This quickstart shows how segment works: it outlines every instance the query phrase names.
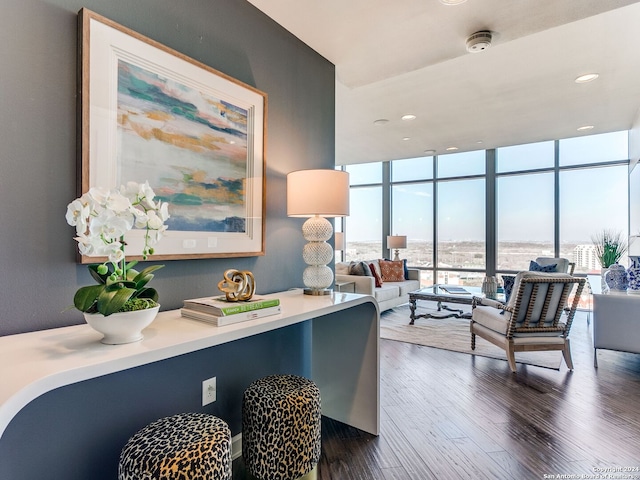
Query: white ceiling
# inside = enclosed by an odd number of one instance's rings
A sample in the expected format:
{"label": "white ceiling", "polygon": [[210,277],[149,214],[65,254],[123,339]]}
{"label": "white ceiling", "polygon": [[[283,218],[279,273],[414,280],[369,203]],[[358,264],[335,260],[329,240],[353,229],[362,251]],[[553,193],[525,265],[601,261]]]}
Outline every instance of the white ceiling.
{"label": "white ceiling", "polygon": [[[440,155],[451,145],[466,151],[629,129],[637,115],[640,105],[640,0],[469,0],[458,6],[448,6],[434,0],[248,0],[254,5],[319,53],[336,65],[336,164],[349,164],[425,156],[425,150],[433,149]],[[491,48],[476,54],[466,53],[466,37],[479,30],[491,30],[494,37]],[[601,76],[592,83],[578,85],[574,81],[577,75],[596,71]],[[404,121],[399,117],[409,113],[417,115],[414,121]],[[593,124],[594,129],[581,133],[576,128]],[[386,125],[373,125],[378,118],[390,120]]]}

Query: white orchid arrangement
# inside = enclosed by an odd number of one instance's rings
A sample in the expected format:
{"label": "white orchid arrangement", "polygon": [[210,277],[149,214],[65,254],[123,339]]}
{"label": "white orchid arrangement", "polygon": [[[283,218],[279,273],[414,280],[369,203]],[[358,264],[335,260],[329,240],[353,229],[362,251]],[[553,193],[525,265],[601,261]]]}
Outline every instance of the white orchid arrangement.
{"label": "white orchid arrangement", "polygon": [[125,234],[134,228],[145,229],[142,256],[145,260],[154,253],[154,247],[162,237],[167,228],[164,222],[169,218],[168,206],[166,202],[154,201],[155,194],[147,182],[143,184],[129,182],[119,188],[108,191],[100,188],[92,188],[86,193],[68,205],[66,215],[67,224],[76,227],[78,247],[81,254],[86,255],[105,256],[109,259],[102,264],[90,265],[88,270],[99,285],[81,287],[74,296],[74,307],[86,313],[100,313],[106,316],[120,311],[150,308],[157,305],[158,294],[155,289],[145,286],[153,277],[152,273],[164,265],[149,266],[140,272],[133,269],[137,261],[127,263],[125,257]]}

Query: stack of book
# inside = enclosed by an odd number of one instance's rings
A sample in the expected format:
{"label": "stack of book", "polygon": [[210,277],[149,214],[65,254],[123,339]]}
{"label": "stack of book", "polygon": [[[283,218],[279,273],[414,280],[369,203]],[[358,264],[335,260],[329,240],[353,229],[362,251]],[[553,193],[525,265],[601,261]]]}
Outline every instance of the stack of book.
{"label": "stack of book", "polygon": [[222,326],[253,319],[274,315],[281,313],[279,298],[270,299],[255,298],[248,301],[231,302],[227,301],[225,297],[204,297],[201,298],[185,300],[180,314],[184,317],[204,321],[217,326]]}

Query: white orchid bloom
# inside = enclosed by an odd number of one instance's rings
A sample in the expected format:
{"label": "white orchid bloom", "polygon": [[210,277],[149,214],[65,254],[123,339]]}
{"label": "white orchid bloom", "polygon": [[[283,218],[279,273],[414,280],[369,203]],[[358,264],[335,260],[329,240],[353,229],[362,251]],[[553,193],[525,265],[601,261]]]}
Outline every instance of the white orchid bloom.
{"label": "white orchid bloom", "polygon": [[147,224],[147,228],[154,230],[159,230],[163,225],[163,221],[161,217],[153,210],[152,210],[148,212],[147,211],[148,220]]}
{"label": "white orchid bloom", "polygon": [[107,256],[110,262],[115,264],[125,261],[125,256],[120,240],[131,228],[147,229],[144,252],[161,239],[168,227],[163,223],[170,217],[167,203],[160,201],[154,202],[155,194],[148,181],[142,184],[131,182],[110,191],[102,188],[94,187],[68,205],[65,217],[68,223],[76,228],[78,247],[81,254],[91,256]]}
{"label": "white orchid bloom", "polygon": [[117,241],[118,245],[116,248],[114,243],[113,246],[108,254],[109,261],[114,264],[116,264],[120,262],[125,259],[125,254],[121,247],[120,243],[118,242]]}
{"label": "white orchid bloom", "polygon": [[168,209],[168,203],[164,202],[162,202],[160,206],[159,211],[158,213],[163,222],[167,220],[170,216]]}
{"label": "white orchid bloom", "polygon": [[105,205],[109,193],[106,189],[97,187],[92,187],[87,194],[83,195],[83,199],[86,196],[91,202],[100,205]]}
{"label": "white orchid bloom", "polygon": [[112,247],[108,244],[105,244],[103,240],[99,237],[91,235],[82,235],[74,239],[78,241],[79,250],[82,255],[88,255],[103,256],[108,255]]}
{"label": "white orchid bloom", "polygon": [[146,245],[150,247],[156,245],[160,240],[163,236],[164,231],[166,231],[166,226],[163,226],[163,228],[158,230],[150,230],[147,232],[146,241]]}
{"label": "white orchid bloom", "polygon": [[88,220],[90,213],[90,209],[88,204],[84,204],[80,199],[76,199],[67,206],[67,211],[65,217],[69,225],[76,226],[76,230],[79,235],[86,232],[88,225]]}
{"label": "white orchid bloom", "polygon": [[131,229],[133,225],[133,218],[129,215],[115,215],[111,210],[106,210],[91,220],[90,233],[95,236],[102,237],[108,240],[116,240],[125,235],[125,233]]}
{"label": "white orchid bloom", "polygon": [[124,185],[120,187],[120,193],[133,201],[137,197],[139,190],[139,185],[137,182],[129,181]]}
{"label": "white orchid bloom", "polygon": [[134,226],[137,228],[146,228],[149,220],[148,214],[145,212],[137,208],[132,210],[135,218]]}
{"label": "white orchid bloom", "polygon": [[127,197],[123,195],[118,192],[110,192],[106,199],[105,208],[117,213],[124,212],[128,211],[132,206],[131,201]]}
{"label": "white orchid bloom", "polygon": [[139,191],[141,196],[144,196],[149,198],[152,199],[156,196],[153,190],[150,186],[148,181],[143,182],[145,183],[139,185]]}

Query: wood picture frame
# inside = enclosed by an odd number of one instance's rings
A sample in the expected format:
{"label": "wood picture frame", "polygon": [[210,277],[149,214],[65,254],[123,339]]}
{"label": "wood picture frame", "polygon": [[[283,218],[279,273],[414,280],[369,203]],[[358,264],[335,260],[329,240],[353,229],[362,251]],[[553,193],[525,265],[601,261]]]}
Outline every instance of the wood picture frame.
{"label": "wood picture frame", "polygon": [[[95,13],[84,8],[79,11],[78,126],[78,197],[93,187],[115,188],[129,181],[149,182],[158,198],[168,202],[170,216],[166,234],[156,247],[152,260],[258,256],[265,254],[265,169],[267,94]],[[134,229],[127,233],[126,257],[139,260],[144,231]],[[100,263],[104,258],[80,255],[80,263]]]}

